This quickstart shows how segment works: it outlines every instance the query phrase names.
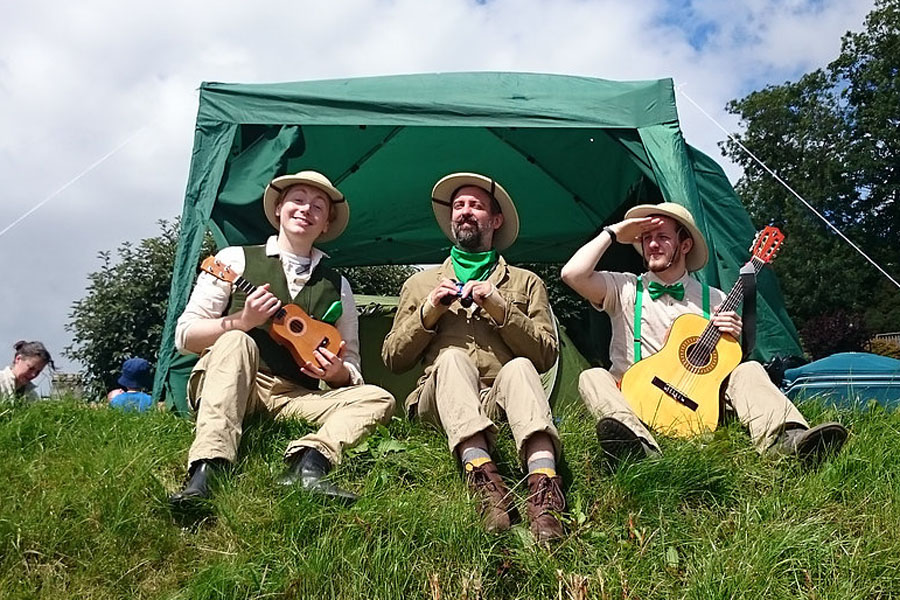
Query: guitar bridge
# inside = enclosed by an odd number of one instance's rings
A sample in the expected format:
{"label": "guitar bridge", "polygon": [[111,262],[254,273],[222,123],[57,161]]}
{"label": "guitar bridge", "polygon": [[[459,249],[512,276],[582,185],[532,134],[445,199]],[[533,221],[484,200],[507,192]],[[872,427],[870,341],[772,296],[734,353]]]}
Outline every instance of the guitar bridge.
{"label": "guitar bridge", "polygon": [[658,377],[653,377],[652,384],[662,390],[666,394],[681,404],[693,411],[698,410],[698,404],[678,389],[662,380]]}

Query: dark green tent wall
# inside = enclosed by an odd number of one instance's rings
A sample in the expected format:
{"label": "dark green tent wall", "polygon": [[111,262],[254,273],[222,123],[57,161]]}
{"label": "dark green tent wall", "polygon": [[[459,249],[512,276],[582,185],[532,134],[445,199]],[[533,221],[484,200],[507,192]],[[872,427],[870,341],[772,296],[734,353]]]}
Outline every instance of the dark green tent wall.
{"label": "dark green tent wall", "polygon": [[[621,82],[559,75],[485,72],[396,76],[260,85],[203,83],[166,324],[154,389],[158,398],[167,386],[183,386],[183,374],[170,376],[175,322],[188,299],[205,230],[209,227],[219,245],[259,243],[272,233],[259,202],[267,182],[277,175],[313,168],[325,174],[345,193],[352,211],[349,227],[336,243],[323,245],[334,266],[437,263],[447,256],[448,244],[433,218],[429,191],[439,178],[454,171],[474,171],[492,176],[511,193],[522,221],[518,241],[503,254],[512,262],[563,262],[601,227],[619,217],[631,204],[669,200],[690,208],[709,243],[712,258],[698,278],[726,290],[733,284],[754,235],[753,225],[720,167],[711,159],[685,143],[679,127],[672,80]],[[774,274],[765,271],[760,281],[758,356],[764,359],[774,354],[801,354],[796,332],[786,313]],[[618,252],[600,262],[602,268],[635,268],[635,257]]]}

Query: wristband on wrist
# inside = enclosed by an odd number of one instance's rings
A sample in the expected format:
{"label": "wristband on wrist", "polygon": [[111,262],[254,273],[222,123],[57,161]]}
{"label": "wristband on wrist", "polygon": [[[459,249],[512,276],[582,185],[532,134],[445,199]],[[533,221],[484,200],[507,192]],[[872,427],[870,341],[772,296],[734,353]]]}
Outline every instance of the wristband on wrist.
{"label": "wristband on wrist", "polygon": [[615,233],[611,228],[610,226],[606,226],[601,230],[607,232],[613,242],[617,242],[618,241]]}

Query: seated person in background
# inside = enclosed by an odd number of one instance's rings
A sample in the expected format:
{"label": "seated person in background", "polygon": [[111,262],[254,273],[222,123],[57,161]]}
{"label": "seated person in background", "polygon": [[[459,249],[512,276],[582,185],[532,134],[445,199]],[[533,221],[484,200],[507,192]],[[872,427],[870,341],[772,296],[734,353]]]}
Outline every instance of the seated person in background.
{"label": "seated person in background", "polygon": [[51,369],[55,369],[51,356],[42,343],[37,341],[29,342],[19,341],[14,344],[15,355],[12,365],[0,371],[0,398],[18,398],[31,402],[40,399],[35,385],[31,383],[49,363]]}
{"label": "seated person in background", "polygon": [[[596,308],[610,315],[613,333],[610,345],[611,369],[592,368],[580,375],[579,390],[589,410],[597,420],[596,430],[601,447],[613,463],[626,456],[639,457],[659,453],[659,448],[653,436],[628,403],[617,385],[629,367],[642,358],[660,352],[674,319],[683,314],[702,314],[704,303],[714,307],[724,301],[725,293],[709,286],[710,303],[703,302],[704,286],[688,273],[702,269],[708,258],[707,245],[688,210],[674,202],[656,205],[641,205],[630,208],[623,221],[604,228],[599,235],[579,249],[562,269],[562,279]],[[760,363],[748,361],[737,365],[723,384],[726,404],[749,430],[752,441],[760,453],[790,454],[813,460],[840,449],[848,433],[839,423],[828,423],[811,428],[799,411],[772,383]],[[633,245],[643,256],[647,271],[641,277],[628,273],[594,271],[598,262],[614,242]],[[710,319],[720,332],[739,338],[742,328],[741,316],[732,311],[723,311]],[[636,311],[639,300],[642,311]],[[636,323],[635,314],[642,315]]]}
{"label": "seated person in background", "polygon": [[107,397],[111,407],[142,412],[149,410],[153,407],[152,396],[144,391],[152,388],[151,368],[149,362],[142,358],[135,357],[126,360],[122,367],[122,373],[116,382],[123,388],[118,388],[109,392]]}

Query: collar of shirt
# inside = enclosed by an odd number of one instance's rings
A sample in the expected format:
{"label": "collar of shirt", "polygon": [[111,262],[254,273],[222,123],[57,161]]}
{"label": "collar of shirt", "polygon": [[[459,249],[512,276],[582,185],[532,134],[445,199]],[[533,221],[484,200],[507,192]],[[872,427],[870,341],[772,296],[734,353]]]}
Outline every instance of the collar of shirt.
{"label": "collar of shirt", "polygon": [[687,287],[688,283],[692,281],[697,281],[686,271],[683,276],[676,280],[671,282],[664,282],[656,273],[647,271],[641,277],[646,281],[654,281],[663,285],[674,285],[680,283]]}
{"label": "collar of shirt", "polygon": [[290,282],[296,285],[304,285],[309,279],[312,272],[323,258],[329,257],[328,255],[320,249],[313,247],[309,257],[305,257],[293,254],[280,248],[277,241],[277,236],[273,235],[268,238],[265,247],[266,255],[271,257],[276,256],[281,258],[282,263],[286,278]]}

